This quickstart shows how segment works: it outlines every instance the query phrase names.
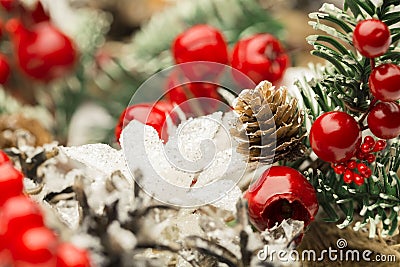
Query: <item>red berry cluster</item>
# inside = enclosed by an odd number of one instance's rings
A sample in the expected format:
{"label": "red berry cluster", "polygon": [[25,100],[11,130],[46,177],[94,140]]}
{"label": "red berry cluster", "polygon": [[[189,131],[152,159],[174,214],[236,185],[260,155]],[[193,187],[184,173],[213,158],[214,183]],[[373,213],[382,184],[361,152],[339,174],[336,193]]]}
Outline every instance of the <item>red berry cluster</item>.
{"label": "red berry cluster", "polygon": [[14,168],[6,154],[0,150],[0,266],[31,267],[35,266],[46,267],[87,267],[91,266],[88,253],[84,250],[82,250],[69,243],[60,242],[56,234],[50,229],[45,226],[42,213],[38,205],[23,193],[23,174]]}
{"label": "red berry cluster", "polygon": [[400,66],[394,64],[386,63],[375,67],[375,62],[374,58],[385,54],[389,48],[391,43],[391,39],[390,30],[384,22],[376,19],[368,19],[358,23],[354,31],[353,38],[353,42],[355,47],[362,55],[371,59],[371,65],[372,71],[369,77],[368,83],[371,93],[375,99],[372,102],[367,117],[368,126],[372,133],[379,138],[386,139],[396,138],[400,133],[400,104],[397,102],[400,98]]}
{"label": "red berry cluster", "polygon": [[[370,91],[374,98],[368,110],[358,123],[351,115],[341,111],[326,112],[316,119],[312,126],[310,133],[310,143],[313,150],[322,160],[332,163],[332,167],[337,174],[343,174],[343,178],[346,183],[354,183],[362,186],[364,179],[371,176],[371,170],[365,163],[372,164],[375,160],[374,153],[383,150],[386,146],[386,140],[375,141],[372,136],[367,136],[361,145],[361,130],[368,128],[377,138],[388,139],[396,138],[400,133],[400,106],[397,102],[400,98],[400,66],[392,64],[383,64],[375,68],[375,58],[386,53],[390,46],[391,40],[390,30],[384,22],[374,19],[369,19],[358,22],[353,35],[353,43],[356,49],[364,56],[370,58],[372,71],[369,77],[369,83]],[[363,122],[366,116],[368,127],[364,127]]]}
{"label": "red berry cluster", "polygon": [[356,159],[351,159],[344,162],[334,163],[331,164],[336,174],[343,175],[344,182],[348,184],[352,182],[360,186],[364,183],[364,178],[368,178],[372,175],[372,171],[366,164],[370,164],[374,162],[376,158],[374,153],[381,151],[386,147],[386,141],[382,140],[375,141],[372,136],[366,136],[363,142],[360,146],[356,153]]}
{"label": "red berry cluster", "polygon": [[[129,107],[121,113],[115,132],[116,140],[119,140],[122,129],[129,121],[135,119],[156,129],[159,135],[164,141],[168,139],[165,122],[167,116],[172,114],[173,104],[178,105],[187,115],[192,116],[208,114],[216,111],[220,101],[216,83],[224,67],[216,64],[206,64],[212,62],[228,65],[230,61],[228,46],[222,33],[217,29],[208,25],[195,25],[176,37],[171,49],[176,64],[195,62],[195,64],[182,64],[179,70],[172,71],[165,84],[165,101],[160,101],[156,103],[143,103]],[[256,83],[266,80],[273,82],[280,80],[289,64],[289,58],[279,41],[270,34],[258,34],[240,41],[233,47],[231,66],[249,76]],[[194,108],[192,98],[198,105]]]}
{"label": "red berry cluster", "polygon": [[[20,71],[28,77],[37,80],[47,82],[65,75],[74,67],[77,57],[77,53],[74,45],[70,38],[69,38],[50,22],[50,18],[44,9],[40,1],[37,1],[36,6],[33,10],[28,10],[17,0],[1,0],[0,4],[7,12],[9,19],[5,24],[5,29],[8,35],[1,37],[8,38],[11,42],[11,50],[13,50],[16,64]],[[5,55],[0,53],[0,84],[6,83],[10,75],[10,69],[9,60]]]}

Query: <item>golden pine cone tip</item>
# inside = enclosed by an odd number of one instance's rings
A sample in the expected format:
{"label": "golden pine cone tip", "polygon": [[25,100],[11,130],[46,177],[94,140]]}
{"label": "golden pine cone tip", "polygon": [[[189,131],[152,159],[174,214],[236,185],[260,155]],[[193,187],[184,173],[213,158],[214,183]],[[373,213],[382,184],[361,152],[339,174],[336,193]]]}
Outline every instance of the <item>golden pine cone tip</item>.
{"label": "golden pine cone tip", "polygon": [[305,111],[299,110],[297,99],[289,97],[288,90],[285,86],[277,88],[267,81],[263,81],[253,89],[244,89],[235,100],[233,106],[238,119],[230,133],[237,138],[239,143],[238,151],[246,156],[250,162],[256,161],[263,162],[270,162],[272,157],[276,161],[284,159],[289,160],[294,160],[302,156],[306,153],[306,149],[303,143],[306,133],[303,129]]}

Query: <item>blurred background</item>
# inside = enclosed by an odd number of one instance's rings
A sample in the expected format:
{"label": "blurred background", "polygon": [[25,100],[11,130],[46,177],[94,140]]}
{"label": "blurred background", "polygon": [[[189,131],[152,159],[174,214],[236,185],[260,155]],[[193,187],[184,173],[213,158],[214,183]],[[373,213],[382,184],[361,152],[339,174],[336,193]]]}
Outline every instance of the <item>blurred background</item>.
{"label": "blurred background", "polygon": [[[196,24],[208,24],[217,28],[223,33],[230,48],[240,39],[259,33],[270,33],[280,40],[289,56],[292,67],[305,67],[310,63],[319,63],[319,59],[310,55],[311,46],[307,44],[305,37],[316,32],[308,24],[308,13],[315,11],[322,5],[322,1],[310,0],[118,0],[22,0],[18,1],[1,0],[1,33],[0,50],[3,60],[9,65],[8,74],[0,88],[0,147],[4,148],[26,144],[39,145],[54,141],[64,145],[79,145],[88,143],[103,142],[118,147],[114,133],[115,126],[133,94],[140,84],[153,74],[175,63],[171,55],[171,44],[177,35]],[[64,43],[72,42],[70,48],[63,47],[56,53],[51,52],[60,40]],[[30,51],[32,44],[41,47],[35,52]],[[0,71],[7,75],[7,67],[0,67]],[[327,1],[341,6],[340,1]]]}

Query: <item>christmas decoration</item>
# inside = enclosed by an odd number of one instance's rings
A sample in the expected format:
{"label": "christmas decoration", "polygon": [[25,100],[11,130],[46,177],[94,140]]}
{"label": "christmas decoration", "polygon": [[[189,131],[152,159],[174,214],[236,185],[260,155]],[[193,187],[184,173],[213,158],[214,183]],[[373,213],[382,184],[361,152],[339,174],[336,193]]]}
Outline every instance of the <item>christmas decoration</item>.
{"label": "christmas decoration", "polygon": [[[71,40],[57,29],[50,22],[46,21],[33,25],[31,29],[27,29],[20,20],[14,19],[7,22],[6,29],[10,33],[14,48],[18,61],[18,65],[24,73],[30,77],[43,81],[49,81],[56,78],[59,78],[69,73],[74,66],[77,55],[75,48]],[[47,42],[50,38],[52,42]]]}
{"label": "christmas decoration", "polygon": [[57,266],[60,267],[89,267],[91,266],[89,260],[87,251],[82,250],[69,243],[63,243],[59,245],[56,253],[57,259]]}
{"label": "christmas decoration", "polygon": [[386,139],[390,139],[398,137],[400,134],[400,104],[393,102],[381,102],[376,104],[369,113],[367,118],[368,126],[372,133],[379,138]]}
{"label": "christmas decoration", "polygon": [[[335,162],[346,161],[354,156],[361,142],[361,132],[358,124],[353,117],[344,112],[332,111],[323,114],[315,120],[310,131],[310,144],[314,152],[323,160],[329,162]],[[346,134],[346,138],[342,138],[345,136]]]}
{"label": "christmas decoration", "polygon": [[283,87],[277,89],[268,82],[262,82],[254,89],[243,90],[237,99],[233,106],[235,111],[239,116],[239,120],[235,128],[231,130],[232,134],[238,138],[240,143],[237,150],[247,156],[249,161],[255,161],[266,162],[284,160],[293,160],[306,154],[306,148],[302,142],[305,137],[306,133],[302,130],[304,117],[304,113],[297,108],[297,100],[292,97],[288,103],[287,89]]}
{"label": "christmas decoration", "polygon": [[390,45],[391,41],[390,35],[390,31],[387,25],[383,22],[379,20],[375,19],[367,19],[359,22],[356,26],[353,33],[353,42],[354,46],[362,55],[366,57],[371,58],[377,57],[383,55],[388,49]]}
{"label": "christmas decoration", "polygon": [[233,49],[232,58],[232,67],[233,67],[247,75],[257,84],[263,80],[267,80],[274,83],[280,80],[289,64],[289,57],[278,40],[270,34],[258,34],[238,41]]}
{"label": "christmas decoration", "polygon": [[265,171],[259,179],[253,184],[249,188],[246,192],[244,197],[248,200],[249,216],[252,223],[261,231],[273,227],[276,223],[280,223],[285,219],[291,218],[291,219],[303,221],[305,227],[313,220],[318,210],[318,204],[315,190],[302,174],[296,170],[285,166],[273,166]]}
{"label": "christmas decoration", "polygon": [[399,88],[400,80],[400,66],[392,64],[383,64],[373,69],[370,75],[369,80],[369,88],[376,99],[387,102],[396,101],[400,99],[400,86]]}

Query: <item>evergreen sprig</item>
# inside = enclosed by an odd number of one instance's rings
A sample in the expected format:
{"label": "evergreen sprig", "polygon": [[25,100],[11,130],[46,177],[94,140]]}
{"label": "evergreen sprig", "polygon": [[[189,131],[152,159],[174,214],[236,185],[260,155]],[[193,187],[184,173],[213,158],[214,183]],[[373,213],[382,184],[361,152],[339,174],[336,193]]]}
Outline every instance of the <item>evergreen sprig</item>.
{"label": "evergreen sprig", "polygon": [[[311,123],[322,113],[334,110],[343,110],[357,117],[361,117],[369,108],[372,98],[368,85],[368,78],[371,72],[371,60],[361,56],[352,45],[352,34],[358,21],[370,18],[377,18],[386,23],[391,31],[392,43],[387,53],[380,57],[375,59],[377,65],[384,63],[400,64],[400,29],[397,24],[400,20],[400,1],[390,0],[376,4],[368,0],[345,0],[343,10],[331,4],[324,4],[318,12],[311,13],[309,17],[314,20],[309,23],[314,29],[324,32],[324,34],[308,36],[307,40],[314,48],[311,53],[328,61],[325,66],[316,66],[315,71],[315,78],[310,81],[299,81],[295,84],[300,88],[304,103],[307,109]],[[362,186],[344,183],[341,175],[336,175],[332,168],[317,169],[322,164],[312,164],[305,174],[316,189],[320,204],[327,215],[326,221],[337,222],[344,217],[338,227],[343,228],[351,225],[355,218],[362,218],[355,223],[353,228],[357,230],[368,226],[371,237],[375,236],[378,223],[382,223],[381,236],[392,235],[399,226],[398,213],[400,209],[400,181],[397,172],[400,166],[400,140],[396,138],[390,142],[385,150],[379,153],[375,163],[371,165],[372,175]]]}

